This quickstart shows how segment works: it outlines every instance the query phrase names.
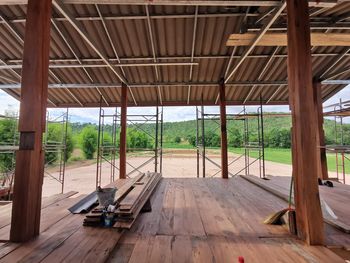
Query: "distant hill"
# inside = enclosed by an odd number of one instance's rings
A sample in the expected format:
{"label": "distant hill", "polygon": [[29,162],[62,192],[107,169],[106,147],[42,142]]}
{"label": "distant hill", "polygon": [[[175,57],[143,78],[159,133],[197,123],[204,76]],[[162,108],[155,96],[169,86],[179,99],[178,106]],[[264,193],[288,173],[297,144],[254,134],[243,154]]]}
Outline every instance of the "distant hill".
{"label": "distant hill", "polygon": [[[164,132],[164,142],[174,142],[175,138],[179,136],[182,140],[186,140],[191,136],[196,136],[196,120],[189,120],[191,121],[175,122],[166,122],[163,124]],[[287,116],[285,117],[264,117],[264,129],[265,139],[268,144],[270,137],[270,135],[279,131],[291,130],[291,118]],[[326,144],[340,144],[340,123],[337,124],[338,136],[335,135],[335,124],[334,120],[324,119],[324,128],[326,136]],[[233,131],[238,131],[243,137],[244,129],[244,120],[228,120],[227,124],[228,134]],[[258,122],[257,118],[251,118],[248,121],[249,136],[253,139],[257,137],[258,127]],[[220,131],[219,126],[219,120],[216,121],[208,120],[205,123],[205,129],[206,133],[213,132],[218,135]],[[343,134],[344,144],[350,145],[350,124],[343,124]],[[98,127],[96,124],[78,123],[71,123],[73,134],[78,134],[86,125],[92,125]],[[154,134],[155,130],[155,124],[147,124],[140,126],[146,131],[151,134]],[[111,131],[111,127],[108,124],[104,127],[106,131]],[[337,136],[337,142],[334,140]],[[132,128],[132,125],[128,126]]]}

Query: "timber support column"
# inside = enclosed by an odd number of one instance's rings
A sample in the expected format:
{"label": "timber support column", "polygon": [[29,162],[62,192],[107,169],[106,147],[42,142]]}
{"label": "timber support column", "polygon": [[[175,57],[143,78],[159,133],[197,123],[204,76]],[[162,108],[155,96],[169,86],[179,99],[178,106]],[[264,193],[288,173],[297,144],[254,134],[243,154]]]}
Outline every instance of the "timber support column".
{"label": "timber support column", "polygon": [[43,133],[45,130],[45,124],[47,100],[50,34],[51,0],[45,0],[39,1],[33,0],[29,0],[27,7],[27,14],[24,45],[22,74],[19,127],[20,136],[19,149],[16,153],[16,163],[14,185],[14,193],[10,236],[10,240],[14,242],[22,242],[27,241],[38,235],[40,231],[41,200],[44,171],[44,152],[42,146]]}
{"label": "timber support column", "polygon": [[320,171],[318,174],[318,177],[323,180],[328,180],[328,172],[327,161],[325,145],[325,135],[323,127],[324,120],[323,115],[322,99],[321,92],[321,83],[318,81],[314,81],[313,83],[314,101],[315,109],[318,119],[318,131],[317,136],[318,142],[317,140],[318,145],[320,160],[321,164]]}
{"label": "timber support column", "polygon": [[323,219],[321,209],[317,178],[320,165],[316,131],[318,131],[318,117],[314,105],[314,101],[312,77],[311,58],[310,31],[308,1],[302,0],[287,0],[288,34],[288,79],[289,97],[292,114],[293,136],[293,173],[295,185],[294,195],[296,211],[296,220],[298,233],[298,237],[311,245],[321,245],[324,241],[324,234]]}
{"label": "timber support column", "polygon": [[126,177],[126,147],[127,147],[126,143],[126,139],[127,119],[127,87],[125,83],[122,83],[121,90],[121,116],[120,121],[121,119],[120,126],[120,143],[119,158],[120,162],[119,171],[120,171],[119,178],[121,179],[125,179]]}
{"label": "timber support column", "polygon": [[223,78],[220,82],[219,87],[220,108],[220,113],[221,133],[221,166],[222,178],[228,179],[228,163],[227,142],[227,137],[226,116],[226,109],[225,90],[225,86]]}

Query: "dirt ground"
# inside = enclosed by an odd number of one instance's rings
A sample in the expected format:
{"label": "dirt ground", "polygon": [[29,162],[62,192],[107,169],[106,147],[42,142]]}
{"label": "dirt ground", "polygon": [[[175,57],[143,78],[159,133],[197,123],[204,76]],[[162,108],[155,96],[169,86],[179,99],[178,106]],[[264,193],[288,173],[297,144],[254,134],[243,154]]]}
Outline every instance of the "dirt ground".
{"label": "dirt ground", "polygon": [[[197,177],[197,164],[196,151],[182,149],[180,150],[164,150],[163,159],[163,177]],[[88,162],[83,162],[80,164],[74,164],[66,169],[64,192],[75,191],[86,194],[90,193],[95,189],[96,181],[96,163]],[[291,176],[291,165],[281,164],[265,160],[266,174],[278,176]],[[47,175],[44,177],[43,196],[49,196],[55,194],[60,193],[61,189],[61,185],[54,179]],[[244,156],[238,159],[239,155],[229,154],[229,172],[233,175],[237,173],[244,174]],[[129,173],[132,169],[130,165],[137,167],[150,158],[145,156],[143,157],[128,157],[127,162],[131,164],[126,168]],[[215,165],[206,159],[206,177],[215,176],[220,176],[220,171]],[[105,162],[102,167],[102,185],[106,185],[110,182],[111,166]],[[254,175],[259,176],[259,161],[257,161],[249,167],[249,173]],[[210,159],[220,165],[220,154],[215,150],[207,155]],[[154,160],[142,168],[140,172],[154,171]],[[202,158],[200,158],[199,168],[200,172],[200,177],[202,177]],[[329,173],[329,177],[337,177],[333,171]],[[116,170],[116,180],[118,177],[118,170]],[[138,173],[136,172],[129,176],[134,176]],[[348,175],[347,181],[348,185],[350,180]],[[57,176],[57,173],[53,172],[52,175]],[[255,159],[251,159],[252,163]],[[118,159],[116,162],[118,166]]]}

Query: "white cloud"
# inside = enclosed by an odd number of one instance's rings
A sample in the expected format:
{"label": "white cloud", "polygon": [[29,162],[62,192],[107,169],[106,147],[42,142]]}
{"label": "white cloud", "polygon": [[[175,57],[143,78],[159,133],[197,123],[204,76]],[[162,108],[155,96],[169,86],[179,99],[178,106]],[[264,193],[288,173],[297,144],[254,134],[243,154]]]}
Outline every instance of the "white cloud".
{"label": "white cloud", "polygon": [[[195,119],[196,113],[194,106],[186,106],[182,107],[164,107],[164,121],[168,122],[192,120]],[[85,122],[98,123],[99,117],[99,108],[69,108],[70,118],[72,122]],[[8,109],[15,111],[19,111],[19,102],[15,99],[3,91],[0,90],[0,114],[2,114]],[[324,103],[324,105],[328,105],[339,102],[340,97],[344,101],[350,100],[350,85],[349,85]],[[129,114],[155,114],[155,107],[132,107],[127,109]],[[263,108],[265,112],[289,112],[289,106],[264,106]],[[239,113],[244,108],[241,106],[227,106],[227,114]],[[48,110],[51,117],[56,117],[65,112],[65,109],[54,109],[52,108]],[[205,112],[208,113],[219,114],[219,106],[205,106]],[[246,110],[249,112],[257,112],[257,106],[246,106]],[[104,108],[105,114],[111,114],[115,112],[115,108]],[[344,122],[350,122],[350,118],[345,118]],[[107,118],[106,122],[110,122]]]}
{"label": "white cloud", "polygon": [[10,110],[16,112],[20,111],[19,110],[19,102],[11,96],[4,92],[5,91],[0,90],[0,114],[4,114],[6,110]]}

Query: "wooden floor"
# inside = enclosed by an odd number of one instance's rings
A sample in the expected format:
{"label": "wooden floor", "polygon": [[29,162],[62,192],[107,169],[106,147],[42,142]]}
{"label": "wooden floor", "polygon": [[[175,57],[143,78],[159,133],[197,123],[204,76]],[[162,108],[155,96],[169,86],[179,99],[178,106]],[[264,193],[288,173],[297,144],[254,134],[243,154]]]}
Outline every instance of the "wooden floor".
{"label": "wooden floor", "polygon": [[[325,201],[338,218],[332,218],[329,214],[325,213],[323,214],[325,222],[326,240],[327,246],[334,248],[343,248],[350,252],[350,186],[335,182],[333,182],[335,187],[331,188],[326,186],[319,186],[320,195],[321,199]],[[283,176],[267,176],[269,180],[262,180],[255,176],[242,176],[242,177],[270,192],[281,197],[285,200],[289,200],[289,191],[291,178]]]}
{"label": "wooden floor", "polygon": [[[82,227],[83,216],[70,214],[65,210],[80,198],[64,198],[58,201],[49,203],[42,211],[42,233],[36,240],[23,244],[3,243],[0,247],[0,262],[95,262],[181,262],[238,262],[238,257],[243,256],[247,262],[345,262],[326,247],[308,247],[294,238],[281,226],[268,226],[261,223],[266,216],[286,206],[283,200],[248,182],[238,177],[233,179],[225,180],[216,178],[206,179],[162,179],[155,192],[152,196],[152,213],[142,213],[130,231],[119,232],[114,229],[106,229]],[[0,219],[0,222],[5,222],[0,229],[2,240],[9,229],[8,217]],[[117,182],[120,186],[123,182]]]}

